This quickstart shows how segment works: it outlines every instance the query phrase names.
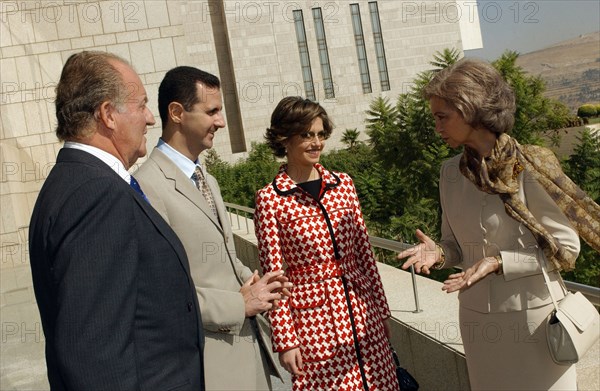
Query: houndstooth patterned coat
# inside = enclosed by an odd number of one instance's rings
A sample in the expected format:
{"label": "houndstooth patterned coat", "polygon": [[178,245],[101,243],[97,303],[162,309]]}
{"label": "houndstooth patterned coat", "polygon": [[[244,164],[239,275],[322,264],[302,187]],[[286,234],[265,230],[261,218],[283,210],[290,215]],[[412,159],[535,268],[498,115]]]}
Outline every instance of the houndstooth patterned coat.
{"label": "houndstooth patterned coat", "polygon": [[348,174],[331,172],[316,164],[322,179],[321,195],[319,202],[296,185],[286,173],[286,165],[282,166],[274,181],[257,192],[254,221],[262,272],[281,269],[286,264],[286,274],[294,285],[291,299],[280,302],[280,308],[268,312],[272,330],[273,350],[280,352],[299,346],[302,355],[304,376],[293,377],[293,390],[398,390],[395,368],[381,320],[391,317],[353,183]]}

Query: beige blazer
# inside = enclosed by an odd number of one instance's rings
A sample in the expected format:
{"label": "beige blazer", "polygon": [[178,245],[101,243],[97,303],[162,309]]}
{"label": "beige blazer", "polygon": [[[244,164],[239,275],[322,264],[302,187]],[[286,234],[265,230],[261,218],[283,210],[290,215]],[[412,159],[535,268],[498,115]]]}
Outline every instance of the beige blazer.
{"label": "beige blazer", "polygon": [[219,217],[215,217],[205,199],[189,178],[160,150],[155,149],[134,175],[153,206],[176,232],[184,246],[189,259],[192,278],[196,287],[206,337],[205,354],[206,390],[223,389],[248,390],[256,389],[256,376],[265,378],[260,351],[267,357],[267,372],[279,376],[273,360],[267,321],[259,315],[259,333],[255,331],[249,319],[245,318],[245,309],[243,297],[239,292],[241,285],[252,275],[252,271],[241,263],[236,256],[232,231],[217,181],[213,176],[207,175],[207,181],[214,197]]}
{"label": "beige blazer", "polygon": [[[457,266],[466,269],[484,257],[498,255],[502,256],[504,275],[491,274],[459,294],[460,305],[482,313],[518,311],[543,305],[551,302],[537,259],[545,260],[543,253],[529,230],[508,215],[499,196],[485,193],[479,190],[460,172],[459,164],[462,154],[445,161],[442,167],[439,186],[442,211],[442,237],[441,244],[446,254],[447,266]],[[535,217],[571,254],[578,255],[580,247],[579,237],[567,219],[538,182],[526,171],[520,174],[520,185],[519,194]],[[550,272],[551,286],[558,299],[564,296],[557,272]]]}

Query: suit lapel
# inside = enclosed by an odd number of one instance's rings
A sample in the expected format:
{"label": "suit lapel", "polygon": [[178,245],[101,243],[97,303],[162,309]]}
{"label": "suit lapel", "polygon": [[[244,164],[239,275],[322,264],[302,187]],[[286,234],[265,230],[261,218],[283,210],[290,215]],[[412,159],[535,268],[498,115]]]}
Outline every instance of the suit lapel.
{"label": "suit lapel", "polygon": [[191,275],[189,267],[189,262],[184,262],[183,260],[187,259],[182,243],[174,232],[162,217],[143,198],[136,193],[135,200],[154,225],[168,241],[176,252],[181,263],[191,279]]}
{"label": "suit lapel", "polygon": [[227,243],[231,234],[231,227],[227,220],[228,218],[227,211],[223,201],[221,197],[218,185],[216,179],[212,175],[208,174],[207,177],[207,181],[209,188],[213,195],[220,223],[220,227],[224,232],[225,240]]}
{"label": "suit lapel", "polygon": [[[179,168],[162,152],[155,148],[152,152],[149,158],[155,162],[167,179],[173,183],[175,190],[191,202],[207,216],[220,231],[222,231],[222,227],[217,218],[213,213],[207,202],[200,192],[191,181],[191,178],[187,178]],[[213,188],[208,180],[211,191],[215,194],[214,186]],[[221,212],[219,212],[219,216],[221,217]]]}

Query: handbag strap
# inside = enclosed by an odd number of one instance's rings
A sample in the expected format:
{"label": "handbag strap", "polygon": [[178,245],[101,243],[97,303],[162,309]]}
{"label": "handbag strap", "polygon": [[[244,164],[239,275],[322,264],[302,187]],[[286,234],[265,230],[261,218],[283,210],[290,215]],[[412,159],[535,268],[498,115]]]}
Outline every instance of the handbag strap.
{"label": "handbag strap", "polygon": [[558,305],[550,287],[550,282],[548,274],[546,268],[546,263],[544,257],[540,257],[539,259],[538,257],[538,263],[539,263],[542,270],[543,276],[544,277],[546,286],[548,290],[554,306],[557,311],[558,309]]}
{"label": "handbag strap", "polygon": [[[536,258],[541,269],[545,282],[545,284],[548,290],[554,306],[557,312],[559,308],[558,303],[551,289],[549,276],[546,267],[546,258],[542,250],[540,255]],[[568,292],[561,275],[558,273],[559,282],[565,294]],[[528,203],[526,197],[522,201],[528,209]],[[521,176],[519,186],[523,186],[523,183],[522,183],[524,176]]]}
{"label": "handbag strap", "polygon": [[389,342],[389,346],[396,365],[398,368],[400,365],[399,358],[396,352],[391,343],[392,342]]}
{"label": "handbag strap", "polygon": [[[546,267],[546,263],[545,256],[538,257],[538,262],[541,268],[543,276],[544,277],[546,286],[548,290],[554,306],[557,311],[558,309],[558,303],[554,295],[550,286],[550,281],[548,273]],[[566,294],[568,291],[560,274],[558,276],[560,284]]]}

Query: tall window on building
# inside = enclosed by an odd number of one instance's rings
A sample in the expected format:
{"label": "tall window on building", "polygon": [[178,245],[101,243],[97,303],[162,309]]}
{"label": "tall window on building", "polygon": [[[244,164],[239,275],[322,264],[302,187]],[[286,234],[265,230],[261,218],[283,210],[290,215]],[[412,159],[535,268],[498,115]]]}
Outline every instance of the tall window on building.
{"label": "tall window on building", "polygon": [[325,98],[334,98],[335,94],[331,71],[326,38],[321,8],[313,8],[312,10],[315,26],[315,30],[319,54],[319,57],[323,79]]}
{"label": "tall window on building", "polygon": [[369,2],[369,7],[374,38],[377,61],[379,72],[379,76],[382,90],[385,91],[390,90],[390,85],[385,54],[385,53],[383,40],[377,1]]}
{"label": "tall window on building", "polygon": [[367,57],[363,32],[359,4],[350,4],[354,36],[357,53],[358,61],[363,93],[371,93],[372,91]]}
{"label": "tall window on building", "polygon": [[294,10],[293,13],[295,28],[299,51],[303,79],[306,98],[313,100],[316,100],[309,53],[306,36],[303,14],[301,10]]}

